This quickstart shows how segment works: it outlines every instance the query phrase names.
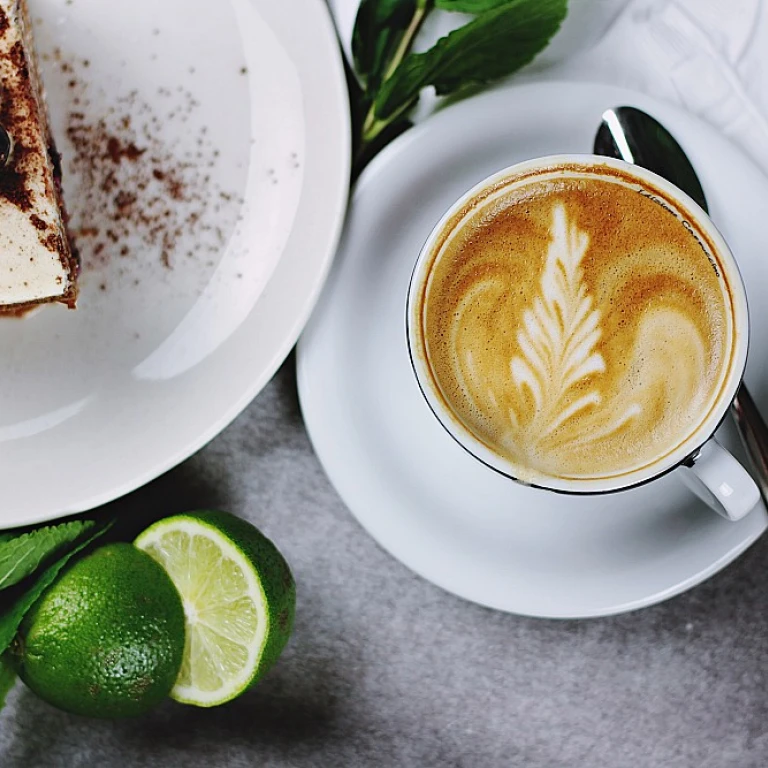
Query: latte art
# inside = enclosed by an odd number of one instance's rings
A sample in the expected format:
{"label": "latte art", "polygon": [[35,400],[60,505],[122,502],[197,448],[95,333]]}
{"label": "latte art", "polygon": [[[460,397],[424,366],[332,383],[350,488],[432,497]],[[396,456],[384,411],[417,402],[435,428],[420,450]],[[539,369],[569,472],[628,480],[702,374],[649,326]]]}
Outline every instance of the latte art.
{"label": "latte art", "polygon": [[726,280],[712,248],[675,208],[609,172],[592,171],[588,173],[571,172],[552,179],[535,176],[526,182],[499,188],[460,213],[436,245],[414,320],[420,326],[422,351],[440,396],[455,419],[481,442],[511,463],[516,477],[531,482],[546,476],[571,480],[617,477],[654,464],[683,443],[709,415],[722,389],[731,364],[733,313]]}
{"label": "latte art", "polygon": [[[534,402],[529,417],[515,411],[523,405],[520,401],[510,407],[510,419],[517,432],[525,432],[525,443],[534,452],[570,423],[583,411],[602,405],[603,400],[596,375],[605,372],[605,361],[597,346],[602,334],[599,310],[593,308],[593,300],[583,280],[582,262],[590,242],[587,234],[568,222],[565,207],[556,203],[553,213],[552,237],[542,276],[539,295],[534,299],[533,306],[523,312],[523,328],[516,334],[520,353],[511,360],[511,374],[521,396],[526,387]],[[641,414],[641,405],[633,402],[626,405],[623,414],[581,439],[593,441],[616,432],[630,419]]]}

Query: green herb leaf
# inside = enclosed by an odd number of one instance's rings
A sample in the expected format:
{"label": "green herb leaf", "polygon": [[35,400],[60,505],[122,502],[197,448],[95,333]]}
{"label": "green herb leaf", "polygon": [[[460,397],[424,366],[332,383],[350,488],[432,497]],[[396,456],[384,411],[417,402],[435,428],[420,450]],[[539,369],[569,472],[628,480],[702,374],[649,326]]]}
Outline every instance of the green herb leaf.
{"label": "green herb leaf", "polygon": [[363,0],[358,8],[352,39],[352,52],[356,71],[366,91],[375,91],[383,79],[416,12],[417,7],[416,0]]}
{"label": "green herb leaf", "polygon": [[375,116],[378,121],[388,121],[414,103],[425,86],[433,85],[439,95],[451,94],[464,87],[483,84],[510,74],[531,61],[548,43],[559,27],[567,12],[567,0],[510,0],[504,4],[486,12],[438,41],[433,48],[422,54],[409,54],[388,80],[384,81],[375,101]]}
{"label": "green herb leaf", "polygon": [[0,594],[0,653],[5,652],[10,645],[25,615],[36,601],[53,582],[67,563],[77,554],[107,531],[112,523],[101,524],[98,529],[52,563],[46,568],[10,589]]}
{"label": "green herb leaf", "polygon": [[491,10],[503,5],[509,4],[511,0],[436,0],[435,4],[437,8],[449,11],[476,14]]}
{"label": "green herb leaf", "polygon": [[0,543],[0,589],[4,589],[13,585],[35,572],[42,562],[73,542],[94,525],[94,520],[74,520],[56,525],[45,526],[14,536],[4,535]]}
{"label": "green herb leaf", "polygon": [[17,678],[16,672],[9,662],[7,654],[2,654],[0,657],[0,711],[5,705],[7,696],[13,687]]}

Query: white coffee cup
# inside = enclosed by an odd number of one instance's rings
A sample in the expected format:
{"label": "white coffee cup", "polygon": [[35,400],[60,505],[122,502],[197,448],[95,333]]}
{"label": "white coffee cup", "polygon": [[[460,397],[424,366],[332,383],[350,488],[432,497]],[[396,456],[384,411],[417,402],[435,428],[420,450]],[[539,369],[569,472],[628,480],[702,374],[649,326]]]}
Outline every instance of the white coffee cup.
{"label": "white coffee cup", "polygon": [[617,171],[633,185],[672,202],[675,214],[685,224],[694,223],[714,248],[724,272],[732,305],[731,363],[715,402],[695,429],[675,449],[663,454],[658,462],[615,477],[585,480],[542,477],[525,484],[567,494],[600,494],[623,490],[653,481],[675,469],[687,485],[714,510],[729,520],[739,520],[754,508],[760,497],[759,489],[745,469],[713,436],[728,411],[744,376],[749,336],[749,319],[744,285],[735,260],[727,244],[706,213],[686,194],[654,173],[622,161],[588,155],[559,155],[536,159],[509,167],[485,179],[456,201],[435,226],[419,254],[409,286],[406,313],[407,335],[413,370],[426,402],[445,429],[467,452],[492,469],[517,481],[522,482],[508,459],[474,435],[452,412],[441,394],[423,354],[422,324],[418,316],[419,299],[432,272],[435,250],[444,240],[449,230],[454,231],[463,214],[478,200],[485,200],[499,189],[507,195],[510,184],[533,173],[555,178],[569,167],[606,167]]}

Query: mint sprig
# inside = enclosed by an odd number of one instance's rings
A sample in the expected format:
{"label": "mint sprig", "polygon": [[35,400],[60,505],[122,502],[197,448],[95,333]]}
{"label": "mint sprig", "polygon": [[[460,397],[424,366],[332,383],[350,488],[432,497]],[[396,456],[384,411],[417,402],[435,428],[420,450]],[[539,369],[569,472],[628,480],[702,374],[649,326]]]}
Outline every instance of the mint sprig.
{"label": "mint sprig", "polygon": [[0,594],[0,655],[8,649],[25,615],[43,593],[53,582],[67,563],[75,556],[108,530],[109,524],[102,524],[94,529],[92,533],[78,541],[71,548],[42,569],[11,589]]}
{"label": "mint sprig", "polygon": [[51,585],[68,562],[106,532],[112,525],[112,521],[99,521],[92,519],[78,519],[55,524],[17,531],[7,531],[0,534],[0,710],[16,678],[10,659],[8,650],[25,615],[47,588]]}
{"label": "mint sprig", "polygon": [[45,559],[64,549],[96,524],[91,520],[74,520],[56,525],[47,525],[16,535],[4,534],[0,544],[0,590],[12,586],[36,571]]}
{"label": "mint sprig", "polygon": [[508,4],[510,0],[436,0],[436,7],[444,10],[468,13],[479,13],[497,8]]}
{"label": "mint sprig", "polygon": [[[353,57],[362,90],[354,113],[362,116],[357,127],[357,171],[389,139],[409,125],[408,114],[417,103],[424,88],[433,86],[438,96],[454,95],[508,76],[530,62],[549,42],[559,28],[567,12],[567,0],[363,0],[358,12],[353,37]],[[435,8],[474,15],[465,25],[438,40],[432,48],[423,53],[411,53],[412,45],[425,20]]]}
{"label": "mint sprig", "polygon": [[359,6],[352,41],[352,51],[356,72],[361,83],[367,92],[371,93],[376,91],[387,74],[392,62],[403,58],[398,53],[398,48],[411,42],[405,36],[417,11],[417,0],[363,0]]}

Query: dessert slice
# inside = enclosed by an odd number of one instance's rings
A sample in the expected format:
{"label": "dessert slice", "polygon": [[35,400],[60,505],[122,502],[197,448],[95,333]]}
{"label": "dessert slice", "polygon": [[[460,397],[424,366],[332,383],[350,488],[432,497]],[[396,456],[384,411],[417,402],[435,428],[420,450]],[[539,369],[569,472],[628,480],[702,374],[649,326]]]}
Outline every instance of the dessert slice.
{"label": "dessert slice", "polygon": [[43,88],[38,73],[26,0],[0,0],[0,312],[19,312],[40,303],[58,301],[74,307],[77,292],[76,281],[78,262],[69,242],[66,230],[66,215],[61,197],[61,173],[59,159],[50,132]]}

